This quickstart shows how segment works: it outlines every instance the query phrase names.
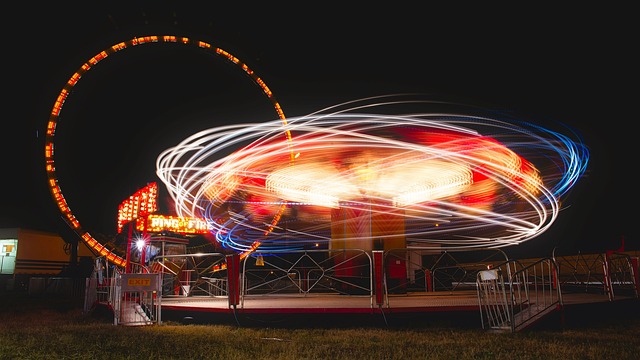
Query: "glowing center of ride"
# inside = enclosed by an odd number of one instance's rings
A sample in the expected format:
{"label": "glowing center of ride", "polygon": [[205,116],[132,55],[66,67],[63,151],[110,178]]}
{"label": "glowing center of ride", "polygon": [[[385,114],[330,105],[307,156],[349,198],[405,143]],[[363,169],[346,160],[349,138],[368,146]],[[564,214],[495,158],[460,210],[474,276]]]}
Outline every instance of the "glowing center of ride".
{"label": "glowing center of ride", "polygon": [[390,200],[394,206],[405,206],[443,198],[461,193],[472,185],[472,173],[468,166],[439,160],[425,160],[409,162],[400,161],[394,164],[387,164],[384,157],[376,158],[376,164],[365,163],[343,172],[327,164],[298,164],[278,169],[266,176],[266,190],[290,202],[337,208],[341,202],[356,200],[366,196]]}

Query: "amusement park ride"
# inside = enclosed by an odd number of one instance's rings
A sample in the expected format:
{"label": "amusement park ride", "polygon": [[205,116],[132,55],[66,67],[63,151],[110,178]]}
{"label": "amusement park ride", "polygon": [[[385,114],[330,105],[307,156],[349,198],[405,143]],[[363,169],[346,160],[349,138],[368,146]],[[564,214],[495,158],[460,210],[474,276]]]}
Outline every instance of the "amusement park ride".
{"label": "amusement park ride", "polygon": [[[271,271],[261,278],[269,284],[293,283],[299,293],[308,294],[313,288],[372,295],[371,306],[388,307],[388,292],[407,293],[408,282],[415,282],[414,274],[427,270],[422,260],[426,254],[439,256],[453,252],[495,250],[529,241],[548,229],[557,218],[561,201],[585,171],[589,155],[585,145],[567,135],[526,122],[510,119],[497,119],[481,109],[426,100],[416,97],[383,96],[342,104],[314,114],[288,119],[268,86],[248,66],[226,51],[199,40],[170,35],[138,37],[113,45],[89,59],[70,77],[56,100],[48,121],[45,145],[45,158],[49,189],[66,222],[96,254],[128,274],[140,271],[133,264],[136,235],[142,234],[138,265],[163,273],[164,263],[153,262],[153,258],[189,257],[186,237],[154,236],[167,231],[183,235],[208,234],[226,253],[207,267],[207,280],[215,280],[215,272],[232,272],[237,276],[228,278],[229,307],[243,306],[243,297],[262,285],[250,282],[247,261],[255,258],[255,266],[273,265]],[[183,45],[224,58],[246,73],[270,101],[279,119],[270,122],[232,125],[201,131],[159,154],[155,170],[176,205],[174,215],[157,215],[157,182],[150,183],[122,202],[118,211],[118,233],[127,233],[127,248],[124,257],[104,246],[81,226],[62,193],[55,171],[54,139],[61,110],[78,81],[96,64],[126,49],[150,44]],[[406,106],[422,106],[435,110],[400,114]],[[277,259],[293,254],[293,263],[274,265]],[[283,274],[277,281],[264,280],[282,270]],[[296,265],[304,260],[308,265],[302,271]],[[515,267],[503,273],[519,274]],[[499,278],[482,274],[493,282]],[[198,288],[198,279],[188,289]],[[557,297],[546,308],[558,304]],[[473,275],[483,271],[476,266]]]}
{"label": "amusement park ride", "polygon": [[[529,123],[491,118],[477,111],[454,104],[448,109],[441,104],[414,98],[380,97],[335,106],[328,111],[288,119],[265,82],[236,57],[205,42],[179,36],[144,36],[115,44],[92,57],[71,76],[58,96],[50,115],[45,139],[45,158],[49,189],[64,219],[91,249],[117,266],[126,267],[128,261],[108,249],[83,228],[66,201],[56,175],[54,139],[61,111],[73,88],[89,70],[109,57],[129,48],[156,44],[183,45],[220,56],[236,65],[252,79],[271,102],[279,120],[257,124],[242,124],[203,131],[162,153],[157,159],[157,173],[175,201],[178,218],[199,219],[198,229],[210,231],[223,246],[239,252],[242,258],[259,248],[277,251],[302,248],[283,240],[284,236],[301,243],[324,243],[334,249],[360,248],[365,250],[401,248],[408,245],[449,250],[505,247],[533,239],[550,227],[557,217],[561,199],[585,172],[588,156],[586,147],[567,136]],[[156,208],[154,186],[135,196],[149,196],[119,210],[118,228],[120,232],[125,221],[137,218],[143,232],[151,230],[147,221],[160,221],[152,213]],[[438,105],[437,111],[414,114],[396,113],[401,107],[415,104]],[[231,155],[217,159],[222,149],[233,151]],[[376,114],[358,113],[361,109],[382,111]],[[251,145],[233,149],[243,142]]]}

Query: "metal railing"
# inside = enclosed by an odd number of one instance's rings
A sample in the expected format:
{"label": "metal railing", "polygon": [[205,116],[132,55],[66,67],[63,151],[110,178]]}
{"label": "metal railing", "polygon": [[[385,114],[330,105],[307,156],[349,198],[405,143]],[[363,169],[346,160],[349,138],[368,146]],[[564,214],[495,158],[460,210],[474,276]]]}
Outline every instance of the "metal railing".
{"label": "metal railing", "polygon": [[504,252],[498,249],[480,249],[473,252],[459,252],[437,251],[412,247],[414,248],[394,249],[385,252],[385,267],[386,279],[389,284],[389,294],[402,293],[402,288],[405,284],[398,282],[394,285],[389,278],[399,278],[402,274],[390,274],[390,269],[395,261],[406,262],[407,275],[407,290],[432,292],[437,291],[476,290],[476,278],[479,271],[493,268],[507,262],[508,258]]}
{"label": "metal railing", "polygon": [[596,253],[588,254],[580,253],[576,255],[556,256],[554,251],[554,258],[558,266],[559,281],[565,293],[587,293],[604,295],[611,301],[617,297],[638,297],[638,289],[636,269],[630,255],[621,253]]}
{"label": "metal railing", "polygon": [[126,274],[119,268],[110,268],[104,257],[98,257],[95,261],[94,269],[90,277],[86,279],[87,286],[85,290],[84,313],[89,312],[97,306],[106,306],[112,309],[114,325],[145,325],[161,323],[161,299],[159,275],[151,273],[147,268],[139,264],[131,264],[132,272]]}
{"label": "metal railing", "polygon": [[373,289],[372,260],[370,254],[364,250],[354,249],[347,250],[302,250],[283,253],[271,253],[256,251],[244,261],[241,274],[241,306],[245,296],[256,295],[284,294],[305,296],[311,293],[318,294],[335,294],[366,295],[373,298]]}
{"label": "metal railing", "polygon": [[481,270],[477,275],[477,287],[480,310],[481,322],[483,329],[501,330],[510,329],[512,322],[512,315],[510,299],[508,298],[503,274],[499,268]]}
{"label": "metal railing", "polygon": [[[477,284],[482,326],[485,329],[515,332],[531,325],[549,313],[562,307],[562,293],[558,277],[558,268],[553,258],[543,258],[524,264],[518,261],[509,261],[493,269],[484,270],[478,273]],[[505,272],[507,281],[505,282]]]}
{"label": "metal railing", "polygon": [[610,300],[620,296],[637,298],[639,295],[639,287],[637,283],[637,278],[636,269],[633,263],[631,256],[627,254],[617,253],[613,253],[607,256],[607,262],[608,286],[610,290]]}
{"label": "metal railing", "polygon": [[227,276],[225,268],[225,255],[220,253],[193,253],[195,254],[167,255],[156,258],[149,267],[151,272],[161,274],[162,282],[162,294],[166,297],[191,296],[223,296],[227,295]]}
{"label": "metal railing", "polygon": [[114,325],[125,325],[129,326],[158,324],[161,323],[161,299],[162,295],[159,291],[159,274],[155,274],[146,272],[132,273],[123,273],[116,271],[114,275],[115,285],[112,290],[111,304],[113,304],[114,318]]}
{"label": "metal railing", "polygon": [[[566,291],[590,291],[606,294],[611,301],[614,295],[638,297],[637,273],[629,255],[616,253],[584,255],[535,259],[509,260],[503,252],[495,250],[475,253],[473,257],[460,253],[438,252],[416,248],[405,248],[378,252],[383,256],[373,259],[374,252],[357,249],[302,250],[280,253],[256,251],[245,258],[236,270],[240,286],[234,293],[239,295],[238,305],[243,307],[246,298],[274,295],[284,295],[298,297],[327,294],[353,295],[370,297],[370,306],[386,304],[390,308],[389,297],[417,292],[476,290],[480,309],[482,326],[487,329],[516,331],[532,324],[549,312],[562,307],[562,293]],[[97,262],[96,269],[86,285],[85,312],[95,303],[105,302],[114,308],[117,323],[134,324],[160,321],[160,299],[175,297],[229,297],[229,286],[227,270],[228,255],[218,253],[168,255],[154,260],[149,267],[131,264],[136,274],[155,274],[159,276],[157,291],[123,292],[122,273]],[[134,299],[143,311],[133,304],[122,301]],[[137,313],[140,317],[124,318]]]}
{"label": "metal railing", "polygon": [[[240,306],[244,306],[245,297],[282,294],[304,297],[308,295],[334,294],[368,296],[372,307],[384,303],[389,308],[389,295],[402,294],[413,292],[452,291],[474,289],[472,279],[480,270],[505,262],[504,252],[494,250],[474,257],[472,263],[462,263],[456,254],[415,248],[385,250],[381,266],[382,285],[378,290],[374,286],[374,266],[371,252],[360,249],[299,250],[284,253],[255,251],[242,261],[240,272]],[[218,296],[228,296],[228,276],[226,268],[226,255],[219,253],[200,253],[194,254],[165,255],[157,258],[147,267],[132,264],[131,269],[138,273],[159,273],[161,278],[161,295],[165,298],[179,297]],[[101,302],[113,285],[112,279],[109,283],[96,281],[87,287],[96,290]],[[106,279],[114,276],[106,274]],[[116,300],[107,300],[111,304]]]}

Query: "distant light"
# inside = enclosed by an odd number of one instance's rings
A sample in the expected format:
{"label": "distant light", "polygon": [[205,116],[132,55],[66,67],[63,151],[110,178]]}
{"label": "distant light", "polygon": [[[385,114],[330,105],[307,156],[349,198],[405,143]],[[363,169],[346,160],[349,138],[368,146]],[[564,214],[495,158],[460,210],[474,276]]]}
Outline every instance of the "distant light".
{"label": "distant light", "polygon": [[141,251],[145,246],[145,241],[141,239],[140,239],[136,241],[136,245],[137,249]]}

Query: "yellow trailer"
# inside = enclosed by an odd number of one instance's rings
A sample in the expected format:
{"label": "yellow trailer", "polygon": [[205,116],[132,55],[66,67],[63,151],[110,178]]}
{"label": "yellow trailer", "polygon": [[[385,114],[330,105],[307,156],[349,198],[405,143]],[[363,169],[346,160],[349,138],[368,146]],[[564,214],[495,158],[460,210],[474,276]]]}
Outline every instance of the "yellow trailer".
{"label": "yellow trailer", "polygon": [[[20,228],[1,228],[0,233],[0,276],[3,280],[12,279],[26,282],[29,278],[38,277],[48,277],[59,276],[72,265],[71,246],[59,234]],[[86,263],[89,259],[91,264],[96,257],[83,242],[79,242],[75,266],[81,262]]]}

